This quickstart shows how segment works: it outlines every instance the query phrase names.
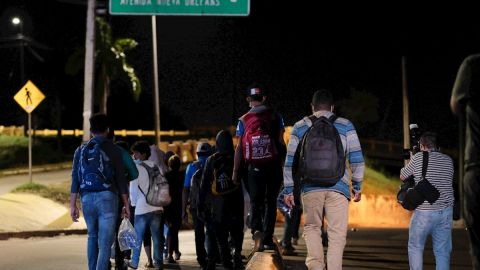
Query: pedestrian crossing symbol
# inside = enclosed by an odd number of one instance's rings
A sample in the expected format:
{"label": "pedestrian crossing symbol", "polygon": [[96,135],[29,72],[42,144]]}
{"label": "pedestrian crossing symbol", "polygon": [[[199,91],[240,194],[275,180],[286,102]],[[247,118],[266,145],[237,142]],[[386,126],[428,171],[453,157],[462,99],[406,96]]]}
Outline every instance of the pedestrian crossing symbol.
{"label": "pedestrian crossing symbol", "polygon": [[43,93],[29,80],[17,93],[14,97],[15,101],[28,113],[30,113],[42,102],[45,97]]}

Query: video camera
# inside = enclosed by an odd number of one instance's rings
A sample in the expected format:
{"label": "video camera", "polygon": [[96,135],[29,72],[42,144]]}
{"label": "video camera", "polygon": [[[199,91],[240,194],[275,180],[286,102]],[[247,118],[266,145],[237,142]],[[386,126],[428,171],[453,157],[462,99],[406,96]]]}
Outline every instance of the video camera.
{"label": "video camera", "polygon": [[420,145],[419,141],[422,134],[423,133],[419,128],[417,124],[410,124],[409,127],[410,145],[411,145],[410,149],[404,149],[403,152],[403,158],[406,160],[410,159],[410,153],[413,155],[419,152],[420,152]]}

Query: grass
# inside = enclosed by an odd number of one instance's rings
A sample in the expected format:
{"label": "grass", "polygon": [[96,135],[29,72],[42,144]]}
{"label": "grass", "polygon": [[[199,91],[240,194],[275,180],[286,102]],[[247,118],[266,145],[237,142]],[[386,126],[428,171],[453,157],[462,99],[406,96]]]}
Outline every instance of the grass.
{"label": "grass", "polygon": [[35,183],[27,183],[17,187],[12,191],[15,193],[28,193],[38,195],[48,199],[50,199],[64,205],[68,206],[70,201],[70,181],[67,181],[60,183],[46,186],[41,184]]}
{"label": "grass", "polygon": [[369,167],[366,167],[365,172],[364,180],[362,188],[363,190],[362,194],[375,195],[395,195],[397,192],[401,182],[399,178],[391,177],[387,176],[384,174]]}
{"label": "grass", "polygon": [[12,136],[0,135],[0,146],[23,146],[28,147],[28,137],[20,136]]}

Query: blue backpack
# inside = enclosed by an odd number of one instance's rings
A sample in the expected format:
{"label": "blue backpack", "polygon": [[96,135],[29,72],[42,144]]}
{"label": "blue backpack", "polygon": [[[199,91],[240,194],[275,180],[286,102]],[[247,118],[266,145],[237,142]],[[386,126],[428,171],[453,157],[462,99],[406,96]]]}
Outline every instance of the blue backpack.
{"label": "blue backpack", "polygon": [[80,183],[80,189],[83,191],[102,191],[107,190],[112,186],[113,171],[110,160],[104,151],[100,147],[102,143],[97,141],[98,140],[91,139],[88,143],[82,146],[80,156],[80,169],[79,173]]}

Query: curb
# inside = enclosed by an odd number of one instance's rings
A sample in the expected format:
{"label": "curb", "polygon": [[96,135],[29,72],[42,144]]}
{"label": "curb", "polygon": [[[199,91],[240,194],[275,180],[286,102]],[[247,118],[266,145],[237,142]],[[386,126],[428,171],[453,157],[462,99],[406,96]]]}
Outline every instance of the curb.
{"label": "curb", "polygon": [[[42,167],[36,167],[32,168],[32,173],[39,172],[55,171],[58,170],[69,169],[73,168],[71,163],[59,163],[61,164],[39,165]],[[30,169],[26,168],[17,168],[19,169],[14,169],[8,170],[10,169],[2,170],[0,172],[0,177],[5,177],[15,175],[24,174],[28,174]]]}
{"label": "curb", "polygon": [[33,237],[52,237],[64,235],[83,235],[87,234],[87,229],[77,229],[73,230],[52,230],[34,231],[12,232],[0,232],[0,240],[7,240],[11,238],[20,238],[27,239]]}

